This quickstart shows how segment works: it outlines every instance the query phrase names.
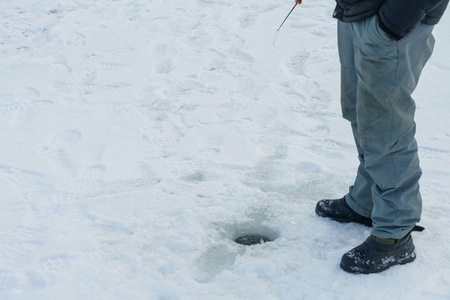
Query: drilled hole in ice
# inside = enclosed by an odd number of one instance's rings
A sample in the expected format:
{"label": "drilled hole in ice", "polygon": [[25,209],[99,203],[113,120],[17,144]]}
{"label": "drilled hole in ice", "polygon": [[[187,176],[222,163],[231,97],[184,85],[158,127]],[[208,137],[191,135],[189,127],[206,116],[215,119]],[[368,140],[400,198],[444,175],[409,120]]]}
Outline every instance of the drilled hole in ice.
{"label": "drilled hole in ice", "polygon": [[262,244],[267,242],[271,242],[272,240],[268,237],[264,235],[258,234],[244,234],[235,239],[235,242],[242,245],[249,246],[258,244]]}

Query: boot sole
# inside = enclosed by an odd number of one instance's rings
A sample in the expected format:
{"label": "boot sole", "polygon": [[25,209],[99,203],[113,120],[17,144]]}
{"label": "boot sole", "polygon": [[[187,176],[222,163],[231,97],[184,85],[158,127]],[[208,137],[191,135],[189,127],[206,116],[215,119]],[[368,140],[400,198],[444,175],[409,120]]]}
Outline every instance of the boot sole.
{"label": "boot sole", "polygon": [[409,255],[403,259],[396,260],[394,263],[388,264],[386,266],[379,269],[372,270],[368,269],[364,269],[353,267],[349,267],[341,263],[340,265],[341,269],[347,272],[357,274],[373,274],[382,272],[388,269],[393,266],[398,265],[403,265],[414,261],[416,257],[415,252],[414,252]]}
{"label": "boot sole", "polygon": [[367,222],[347,219],[332,217],[319,210],[316,209],[315,211],[318,216],[331,219],[331,220],[336,221],[340,223],[356,223],[364,225],[368,227],[372,227],[372,224],[370,220],[370,224]]}

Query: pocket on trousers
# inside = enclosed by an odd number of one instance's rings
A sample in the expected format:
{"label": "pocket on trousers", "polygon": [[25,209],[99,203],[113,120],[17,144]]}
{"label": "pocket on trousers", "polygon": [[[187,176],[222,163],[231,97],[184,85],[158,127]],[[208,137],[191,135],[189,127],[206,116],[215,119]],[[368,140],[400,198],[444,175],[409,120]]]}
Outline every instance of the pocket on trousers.
{"label": "pocket on trousers", "polygon": [[388,42],[396,43],[397,41],[391,37],[380,27],[378,19],[378,16],[374,16],[374,24],[373,26],[375,27],[376,31],[381,39]]}
{"label": "pocket on trousers", "polygon": [[376,15],[367,19],[354,23],[355,45],[360,50],[362,55],[361,59],[373,59],[382,58],[386,62],[390,60],[396,60],[397,56],[397,50],[398,42],[390,38],[378,25],[378,18]]}

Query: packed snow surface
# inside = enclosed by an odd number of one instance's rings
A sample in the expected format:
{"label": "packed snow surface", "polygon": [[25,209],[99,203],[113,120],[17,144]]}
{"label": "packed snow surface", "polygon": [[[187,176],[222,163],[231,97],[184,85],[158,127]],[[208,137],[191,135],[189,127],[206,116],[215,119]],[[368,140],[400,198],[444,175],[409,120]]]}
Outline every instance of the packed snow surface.
{"label": "packed snow surface", "polygon": [[[358,161],[349,123],[341,118],[339,98],[339,66],[336,42],[336,21],[331,17],[335,1],[306,0],[297,6],[274,40],[275,32],[295,1],[131,0],[0,0],[0,300],[179,299],[450,299],[450,83],[450,18],[447,13],[435,29],[436,47],[414,95],[417,105],[418,140],[423,174],[421,185],[424,206],[421,224],[427,230],[413,235],[417,251],[417,261],[373,275],[351,275],[338,268],[341,255],[365,240],[371,229],[355,224],[341,224],[316,216],[314,210],[317,199],[342,197],[353,182]],[[241,234],[261,234],[274,241],[251,246],[239,245],[233,241]]]}

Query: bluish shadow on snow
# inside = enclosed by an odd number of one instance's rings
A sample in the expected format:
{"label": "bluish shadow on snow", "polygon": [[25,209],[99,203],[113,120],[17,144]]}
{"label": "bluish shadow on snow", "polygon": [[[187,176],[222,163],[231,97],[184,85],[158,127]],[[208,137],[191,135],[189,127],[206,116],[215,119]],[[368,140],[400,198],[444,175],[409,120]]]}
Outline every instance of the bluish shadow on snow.
{"label": "bluish shadow on snow", "polygon": [[[195,279],[199,282],[204,283],[211,282],[219,274],[233,266],[235,260],[238,255],[243,255],[246,251],[246,246],[238,244],[235,241],[239,236],[251,234],[266,236],[270,241],[274,241],[280,237],[280,233],[276,230],[262,224],[267,218],[265,210],[258,210],[252,211],[247,216],[250,220],[242,223],[228,224],[214,224],[213,227],[215,228],[213,245],[200,256],[197,261],[198,271]],[[248,247],[258,247],[262,244],[257,244]]]}

